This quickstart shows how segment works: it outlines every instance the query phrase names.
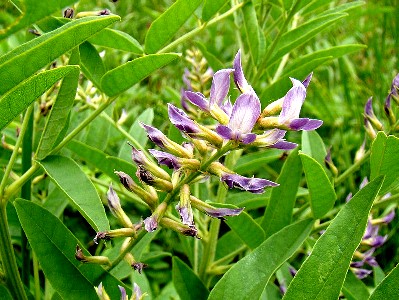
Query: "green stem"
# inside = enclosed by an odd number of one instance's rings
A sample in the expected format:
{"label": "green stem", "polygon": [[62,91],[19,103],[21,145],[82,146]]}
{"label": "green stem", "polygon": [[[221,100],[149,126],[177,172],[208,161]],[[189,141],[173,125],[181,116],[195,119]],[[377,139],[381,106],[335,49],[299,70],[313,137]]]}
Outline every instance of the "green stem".
{"label": "green stem", "polygon": [[0,255],[8,287],[14,299],[23,300],[27,299],[22,281],[19,274],[17,265],[12,244],[8,226],[6,208],[6,203],[1,203],[0,208]]}
{"label": "green stem", "polygon": [[[33,110],[27,110],[24,121],[27,120],[27,125],[26,130],[23,136],[22,151],[22,175],[31,168],[32,164],[32,155],[33,149],[32,145],[33,141]],[[21,246],[22,268],[21,277],[23,282],[25,286],[29,287],[30,279],[30,264],[31,266],[30,251],[28,241],[25,233],[23,229],[21,229]],[[28,179],[21,187],[21,198],[28,200],[31,200],[31,179]],[[30,106],[33,107],[34,104]]]}
{"label": "green stem", "polygon": [[247,249],[247,246],[241,246],[241,247],[233,251],[227,255],[222,258],[221,258],[218,260],[213,262],[213,263],[210,267],[210,269],[214,269],[212,268],[219,265],[222,265],[227,262],[231,260],[236,256]]}
{"label": "green stem", "polygon": [[187,40],[191,39],[200,32],[204,29],[219,22],[221,20],[229,16],[235,12],[238,9],[244,5],[244,3],[239,3],[226,12],[206,23],[204,23],[199,27],[189,32],[182,36],[163,48],[158,51],[158,53],[165,53],[170,51],[177,46]]}
{"label": "green stem", "polygon": [[33,262],[34,280],[34,286],[35,294],[34,292],[35,298],[36,300],[40,300],[41,298],[40,280],[39,273],[39,263],[37,257],[34,252],[32,252]]}
{"label": "green stem", "polygon": [[378,208],[385,207],[391,204],[399,202],[399,193],[388,198],[378,202],[377,201],[374,205],[373,203],[373,208]]}
{"label": "green stem", "polygon": [[370,155],[370,150],[368,150],[363,156],[363,157],[356,162],[350,167],[342,174],[335,180],[334,185],[336,186],[338,185],[347,179],[352,173],[356,172]]}

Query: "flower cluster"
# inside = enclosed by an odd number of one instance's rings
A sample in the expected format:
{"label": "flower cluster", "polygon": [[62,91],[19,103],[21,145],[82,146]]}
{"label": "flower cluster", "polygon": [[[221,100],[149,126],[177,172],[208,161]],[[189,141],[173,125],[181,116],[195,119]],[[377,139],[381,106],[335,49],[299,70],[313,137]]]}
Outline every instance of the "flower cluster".
{"label": "flower cluster", "polygon": [[[138,224],[133,224],[121,206],[119,198],[111,185],[107,194],[109,209],[123,227],[123,228],[97,233],[94,241],[111,239],[117,237],[126,237],[121,253],[137,238],[142,227],[149,232],[156,230],[159,225],[185,235],[199,238],[201,234],[195,224],[193,208],[213,218],[223,218],[240,214],[244,208],[234,208],[212,204],[201,200],[193,194],[190,187],[193,183],[215,177],[228,188],[235,188],[255,194],[263,193],[267,187],[276,187],[277,183],[263,178],[245,177],[228,168],[219,159],[229,152],[251,146],[289,150],[298,146],[283,139],[288,130],[313,130],[322,125],[322,121],[299,117],[300,112],[312,74],[303,81],[291,79],[293,86],[284,97],[271,103],[262,112],[260,100],[255,91],[248,83],[244,75],[241,64],[241,52],[239,51],[234,59],[233,68],[219,70],[213,74],[209,96],[197,91],[195,84],[189,84],[187,73],[185,83],[189,90],[181,92],[185,100],[184,111],[172,104],[168,104],[168,115],[171,123],[180,131],[187,141],[181,144],[177,143],[169,138],[158,129],[147,124],[140,123],[149,138],[158,148],[147,151],[132,145],[132,159],[137,168],[136,174],[138,181],[134,181],[130,175],[120,171],[115,172],[125,188],[143,200],[151,211],[151,215]],[[140,272],[145,265],[136,261],[130,252],[123,257],[134,269]],[[240,94],[233,104],[228,96],[232,76]],[[205,117],[214,121],[203,123],[199,121]],[[90,262],[91,257],[84,257],[81,261]],[[105,263],[109,261],[102,257],[95,257]],[[161,165],[171,169],[168,173]],[[201,112],[195,115],[195,111]]]}
{"label": "flower cluster", "polygon": [[[378,218],[373,218],[372,214],[370,214],[365,232],[362,238],[362,240],[358,248],[355,252],[352,261],[350,265],[352,271],[359,279],[363,279],[373,272],[369,269],[365,268],[366,266],[373,267],[378,266],[378,263],[376,259],[373,255],[376,249],[380,247],[385,243],[387,239],[387,235],[383,236],[379,234],[380,225],[385,225],[389,223],[394,219],[395,215],[395,210],[391,209],[385,216]],[[360,188],[363,188],[368,182],[367,178],[365,178],[360,185]],[[352,196],[350,193],[345,200],[350,201]],[[382,200],[390,196],[390,194],[382,196]]]}

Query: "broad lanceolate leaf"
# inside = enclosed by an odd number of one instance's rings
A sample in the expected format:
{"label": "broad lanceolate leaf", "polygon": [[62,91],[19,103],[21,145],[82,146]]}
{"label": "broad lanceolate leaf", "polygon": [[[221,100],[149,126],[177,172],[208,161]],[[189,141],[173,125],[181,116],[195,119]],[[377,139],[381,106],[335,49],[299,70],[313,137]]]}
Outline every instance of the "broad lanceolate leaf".
{"label": "broad lanceolate leaf", "polygon": [[104,231],[109,230],[109,224],[101,201],[93,185],[86,175],[76,163],[72,159],[61,156],[49,156],[39,162],[41,166],[58,187],[65,193],[77,209],[85,218],[95,231]]}
{"label": "broad lanceolate leaf", "polygon": [[323,166],[325,163],[325,158],[327,154],[327,152],[323,141],[319,134],[315,131],[302,131],[302,138],[301,140],[302,152],[315,160],[321,165]]}
{"label": "broad lanceolate leaf", "polygon": [[[63,130],[67,125],[68,117],[74,101],[78,84],[79,76],[79,71],[77,68],[71,72],[63,79],[56,99],[53,104],[40,140],[37,148],[36,157],[39,160],[43,159],[52,149],[56,144],[56,142],[64,137],[62,134]],[[72,53],[68,64],[79,64],[79,51],[76,47]]]}
{"label": "broad lanceolate leaf", "polygon": [[370,209],[374,199],[378,193],[383,181],[383,177],[378,177],[357,193],[343,208],[338,214],[327,229],[315,244],[311,254],[303,264],[291,283],[283,299],[337,299],[338,297],[353,254],[359,244],[364,233]]}
{"label": "broad lanceolate leaf", "polygon": [[276,47],[276,51],[272,57],[267,61],[274,62],[297,47],[301,45],[315,36],[325,29],[329,28],[333,23],[346,16],[348,14],[339,13],[331,14],[319,17],[304,24],[286,33],[282,36],[280,41]]}
{"label": "broad lanceolate leaf", "polygon": [[192,0],[188,1],[184,0],[178,0],[172,5],[161,15],[152,23],[147,33],[145,40],[145,53],[155,53],[168,43],[177,32],[184,24],[202,2],[202,0]]}
{"label": "broad lanceolate leaf", "polygon": [[381,194],[385,194],[395,188],[399,185],[399,167],[398,163],[399,157],[399,138],[392,136],[386,136],[384,132],[379,132],[377,136],[372,145],[370,161],[371,175],[371,180],[381,175],[385,175],[385,180],[380,192]]}
{"label": "broad lanceolate leaf", "polygon": [[100,84],[102,76],[105,74],[106,70],[103,62],[98,52],[94,46],[90,43],[86,41],[79,46],[80,56],[80,65],[84,74],[85,74],[88,79],[94,83],[96,87],[101,88]]}
{"label": "broad lanceolate leaf", "polygon": [[173,282],[176,289],[181,299],[186,299],[199,300],[208,298],[209,291],[197,276],[192,270],[191,268],[187,266],[184,262],[177,257],[173,257],[172,262],[172,272]]}
{"label": "broad lanceolate leaf", "polygon": [[270,237],[251,253],[246,256],[233,266],[219,281],[210,293],[209,300],[232,299],[259,299],[260,296],[273,273],[290,257],[303,242],[307,238],[313,224],[313,220],[304,220],[288,226],[284,228]]}
{"label": "broad lanceolate leaf", "polygon": [[149,55],[133,60],[107,72],[103,77],[101,82],[101,86],[104,92],[110,96],[114,96],[128,89],[148,76],[156,70],[166,65],[180,56],[178,54],[170,53],[166,54],[159,54]]}
{"label": "broad lanceolate leaf", "polygon": [[306,178],[310,199],[310,204],[314,218],[318,219],[324,216],[334,205],[336,198],[334,189],[323,168],[317,161],[303,153],[300,153],[300,155]]}
{"label": "broad lanceolate leaf", "polygon": [[370,300],[377,300],[394,299],[398,299],[399,297],[399,291],[398,287],[399,277],[399,263],[376,288],[369,299]]}
{"label": "broad lanceolate leaf", "polygon": [[112,48],[125,51],[130,52],[137,54],[142,54],[143,52],[142,46],[140,45],[138,41],[128,34],[122,31],[106,28],[95,35],[88,40],[90,43],[108,48]]}
{"label": "broad lanceolate leaf", "polygon": [[[66,67],[61,67],[51,70],[42,72],[32,77],[21,83],[11,90],[9,91],[0,98],[0,130],[6,126],[21,113],[34,101],[59,80],[72,72],[72,74],[79,73],[79,68],[76,66],[64,66]],[[12,77],[12,76],[5,75],[3,82],[8,78]]]}
{"label": "broad lanceolate leaf", "polygon": [[[41,268],[54,289],[60,294],[63,299],[99,299],[94,289],[101,281],[112,299],[120,299],[118,285],[124,285],[114,277],[105,271],[101,266],[94,264],[83,264],[75,259],[75,251],[76,245],[80,244],[76,238],[56,216],[52,215],[49,211],[30,201],[16,199],[15,205],[20,221],[31,246],[38,258]],[[88,255],[85,249],[83,254]]]}
{"label": "broad lanceolate leaf", "polygon": [[300,159],[298,155],[298,151],[293,151],[288,157],[277,180],[280,185],[272,189],[271,193],[271,197],[262,220],[261,225],[265,232],[266,237],[268,237],[291,223],[293,209],[295,202],[300,179],[301,179],[302,169]]}
{"label": "broad lanceolate leaf", "polygon": [[225,5],[230,1],[227,0],[205,0],[205,2],[202,11],[202,19],[205,21],[209,21],[213,15],[214,15]]}
{"label": "broad lanceolate leaf", "polygon": [[260,33],[255,7],[252,1],[248,1],[242,8],[244,24],[247,40],[252,61],[253,65],[257,67],[260,52],[261,44],[261,37],[260,39],[261,31]]}
{"label": "broad lanceolate leaf", "polygon": [[118,16],[100,16],[96,17],[88,17],[72,21],[55,30],[34,39],[18,47],[12,51],[0,57],[0,78],[2,78],[2,83],[0,86],[0,95],[4,93],[21,82],[60,56],[86,40],[97,32],[120,19]]}
{"label": "broad lanceolate leaf", "polygon": [[10,35],[23,28],[34,23],[39,20],[48,16],[57,11],[61,11],[63,8],[67,7],[77,1],[73,0],[47,1],[24,0],[22,10],[23,8],[23,14],[20,19],[9,27],[5,29],[0,30],[0,39]]}

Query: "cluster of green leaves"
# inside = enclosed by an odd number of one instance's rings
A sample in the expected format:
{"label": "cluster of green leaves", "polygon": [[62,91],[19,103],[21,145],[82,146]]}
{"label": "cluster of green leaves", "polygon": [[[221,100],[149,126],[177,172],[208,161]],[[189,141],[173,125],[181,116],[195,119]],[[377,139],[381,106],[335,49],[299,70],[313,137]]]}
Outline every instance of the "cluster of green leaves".
{"label": "cluster of green leaves", "polygon": [[[361,119],[357,101],[345,82],[345,70],[357,69],[345,55],[365,49],[365,40],[355,37],[350,31],[342,33],[337,25],[354,24],[362,17],[372,18],[372,3],[362,10],[363,2],[309,0],[255,1],[196,0],[120,2],[97,1],[117,15],[95,16],[97,8],[89,1],[79,0],[78,11],[93,11],[93,15],[72,20],[48,15],[60,15],[61,9],[77,1],[38,2],[30,0],[22,0],[5,6],[0,18],[7,21],[0,32],[0,79],[0,129],[6,135],[5,145],[15,145],[14,151],[0,150],[1,175],[0,196],[2,215],[0,219],[1,274],[0,295],[6,299],[23,299],[34,294],[37,299],[64,299],[98,298],[94,289],[101,281],[112,299],[120,299],[118,285],[125,286],[130,296],[132,282],[138,283],[149,299],[179,298],[184,299],[282,299],[276,282],[284,282],[288,289],[283,298],[290,299],[338,298],[342,292],[347,299],[381,299],[398,296],[396,284],[399,274],[395,259],[386,264],[387,268],[374,267],[375,281],[366,285],[348,270],[351,259],[362,238],[373,202],[399,186],[399,170],[395,165],[399,144],[398,138],[380,133],[372,145],[370,159],[365,155],[361,175],[370,175],[371,182],[344,205],[341,200],[361,182],[358,163],[351,170],[354,149],[361,139],[346,127],[334,132],[341,110],[337,107],[342,101],[323,101],[330,98],[326,82],[331,82],[334,64],[341,68],[340,81],[333,80],[344,92],[334,90],[336,99],[342,92],[354,112],[344,114],[344,121]],[[240,47],[245,55],[248,79],[258,93],[263,105],[282,96],[290,88],[288,76],[301,79],[315,70],[315,86],[310,85],[307,115],[312,114],[325,121],[322,138],[315,132],[288,135],[290,139],[301,143],[300,151],[293,151],[285,158],[279,150],[257,151],[248,150],[240,157],[230,153],[226,159],[239,174],[276,179],[280,186],[262,195],[232,192],[217,205],[247,207],[241,215],[227,220],[220,228],[220,236],[210,248],[209,240],[199,241],[163,230],[140,237],[131,249],[135,258],[151,266],[142,274],[134,273],[127,263],[118,259],[121,242],[95,248],[91,241],[96,231],[105,231],[119,226],[103,207],[106,188],[111,181],[122,199],[125,210],[133,220],[138,221],[149,212],[145,203],[116,184],[115,169],[133,175],[136,169],[130,162],[129,148],[125,146],[126,139],[139,149],[147,148],[147,139],[138,121],[165,128],[166,102],[178,102],[182,70],[188,64],[178,60],[189,47],[197,47],[214,71],[229,66],[233,56]],[[341,138],[347,143],[341,170],[349,169],[336,178],[324,166],[325,144],[332,144]],[[107,255],[113,264],[108,268],[78,262],[74,256],[76,245],[97,255]],[[199,198],[215,201],[227,193],[222,185],[211,182],[194,187]],[[25,234],[34,253],[34,273],[30,274],[29,250],[24,247]],[[18,190],[30,185],[32,176],[37,176],[32,191],[17,199]],[[209,234],[207,217],[196,215],[202,230]],[[388,207],[395,199],[376,202],[373,211]],[[46,117],[40,113],[40,103],[50,102],[51,109]],[[29,27],[37,29],[41,36],[36,37],[20,30]],[[118,122],[121,107],[127,107],[127,121]],[[11,240],[22,248],[21,256],[12,250]],[[293,265],[300,270],[294,278],[288,271]],[[29,275],[19,282],[18,267]],[[210,261],[209,269],[201,270],[201,261]],[[27,160],[18,161],[19,147]],[[389,14],[393,8],[380,6],[380,10]],[[182,138],[170,127],[169,136]],[[15,128],[21,128],[21,137],[14,137]],[[99,104],[86,101],[97,97],[101,99]],[[12,176],[12,171],[21,172],[22,177]],[[42,282],[38,272],[43,272],[46,280]],[[318,230],[327,229],[319,238]],[[213,256],[203,249],[213,249]],[[384,60],[376,54],[382,67]],[[384,272],[393,269],[386,278]],[[23,124],[18,120],[24,113]],[[28,263],[23,259],[28,252]]]}

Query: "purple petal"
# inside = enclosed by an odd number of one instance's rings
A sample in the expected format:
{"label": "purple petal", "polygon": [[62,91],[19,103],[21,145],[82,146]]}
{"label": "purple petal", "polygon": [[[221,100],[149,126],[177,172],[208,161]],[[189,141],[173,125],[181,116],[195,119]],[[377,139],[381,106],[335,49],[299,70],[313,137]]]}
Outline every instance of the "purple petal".
{"label": "purple petal", "polygon": [[363,279],[372,273],[372,271],[371,270],[363,269],[353,269],[354,273],[358,279]]}
{"label": "purple petal", "polygon": [[234,81],[238,89],[243,93],[245,92],[248,86],[247,80],[246,80],[242,69],[241,60],[241,50],[239,50],[236,55],[233,63],[234,71]]}
{"label": "purple petal", "polygon": [[184,225],[191,226],[195,226],[193,217],[193,213],[190,205],[189,207],[186,206],[180,206],[180,203],[178,203],[176,207],[176,209],[178,212],[180,216],[181,220]]}
{"label": "purple petal", "polygon": [[370,243],[370,246],[373,247],[377,248],[383,245],[387,239],[387,238],[386,234],[385,236],[380,236],[378,235],[374,237]]}
{"label": "purple petal", "polygon": [[313,74],[313,72],[312,72],[305,78],[306,79],[302,81],[302,83],[306,89],[308,87],[312,78]]}
{"label": "purple petal", "polygon": [[133,290],[135,297],[135,299],[139,300],[139,298],[140,300],[142,296],[142,292],[139,286],[135,283],[134,284],[134,290]]}
{"label": "purple petal", "polygon": [[383,222],[386,224],[390,223],[394,218],[395,216],[395,211],[393,208],[387,215],[383,217]]}
{"label": "purple petal", "polygon": [[187,86],[185,87],[189,90],[192,90],[192,87],[190,79],[189,81],[190,72],[186,67],[184,70],[183,77],[182,75],[183,83]]}
{"label": "purple petal", "polygon": [[215,104],[219,106],[221,106],[223,101],[227,95],[229,90],[230,84],[230,73],[234,71],[234,69],[223,69],[218,71],[214,74],[211,88],[210,93],[210,104],[211,106]]}
{"label": "purple petal", "polygon": [[112,185],[110,185],[107,194],[108,205],[110,209],[111,213],[115,215],[116,212],[121,209],[120,199],[112,187]]}
{"label": "purple petal", "polygon": [[121,300],[126,300],[128,299],[125,288],[119,285],[118,285],[121,295]]}
{"label": "purple petal", "polygon": [[149,149],[149,152],[155,157],[159,164],[164,165],[171,169],[175,169],[176,170],[180,168],[181,166],[179,162],[177,157],[169,153],[153,149]]}
{"label": "purple petal", "polygon": [[298,145],[298,144],[290,142],[284,141],[285,140],[281,140],[270,146],[270,148],[273,148],[283,150],[290,150],[295,149]]}
{"label": "purple petal", "polygon": [[372,97],[370,97],[366,103],[364,108],[364,112],[366,116],[373,117],[375,115],[373,111],[372,104]]}
{"label": "purple petal", "polygon": [[221,178],[221,180],[225,182],[228,186],[230,188],[236,187],[237,188],[248,191],[252,193],[258,194],[263,193],[265,188],[267,187],[278,186],[278,184],[274,182],[265,179],[255,178],[248,178],[237,174],[233,174],[225,173]]}
{"label": "purple petal", "polygon": [[145,124],[141,122],[138,123],[141,125],[141,126],[147,133],[148,138],[158,146],[162,148],[164,147],[164,142],[163,142],[166,138],[166,137],[161,131],[156,128]]}
{"label": "purple petal", "polygon": [[373,226],[370,221],[368,221],[366,229],[362,239],[368,239],[374,236],[378,235],[379,227],[377,226]]}
{"label": "purple petal", "polygon": [[235,132],[244,133],[250,133],[252,130],[261,112],[261,105],[259,99],[253,95],[247,94],[241,94],[237,99],[233,107],[231,116],[228,127]]}
{"label": "purple petal", "polygon": [[157,220],[155,216],[151,216],[149,217],[148,217],[144,220],[145,230],[149,232],[152,232],[156,230],[158,226],[158,224]]}
{"label": "purple petal", "polygon": [[282,108],[279,118],[280,123],[284,124],[288,121],[298,118],[300,113],[301,108],[306,96],[306,89],[304,85],[299,81],[295,79],[291,78],[292,84],[293,82],[293,87],[289,90],[285,96],[283,101]]}
{"label": "purple petal", "polygon": [[218,125],[216,128],[216,132],[223,138],[227,140],[229,140],[233,139],[234,135],[233,131],[228,127],[223,125]]}
{"label": "purple petal", "polygon": [[242,134],[240,138],[240,141],[244,144],[249,144],[255,141],[256,139],[256,134],[250,133],[246,133],[248,134]]}
{"label": "purple petal", "polygon": [[244,208],[231,209],[229,208],[207,208],[206,210],[205,208],[205,213],[211,217],[215,218],[224,219],[224,217],[229,216],[236,216],[240,214],[244,209]]}
{"label": "purple petal", "polygon": [[230,100],[231,99],[227,99],[222,106],[223,107],[221,107],[224,112],[230,117],[231,115],[233,106]]}
{"label": "purple petal", "polygon": [[297,118],[299,119],[294,119],[290,121],[289,125],[290,129],[298,131],[299,130],[303,130],[307,131],[314,130],[320,127],[323,123],[323,121],[315,119],[301,118]]}
{"label": "purple petal", "polygon": [[356,268],[361,268],[364,264],[364,262],[362,261],[354,261],[356,262],[351,262],[350,265],[351,267]]}
{"label": "purple petal", "polygon": [[209,103],[207,99],[206,99],[204,95],[198,92],[196,93],[197,92],[186,91],[184,94],[186,98],[187,99],[193,104],[199,108],[204,111],[209,111]]}
{"label": "purple petal", "polygon": [[168,112],[170,120],[178,129],[186,133],[196,133],[200,131],[199,127],[187,116],[185,112],[171,104],[168,104]]}

